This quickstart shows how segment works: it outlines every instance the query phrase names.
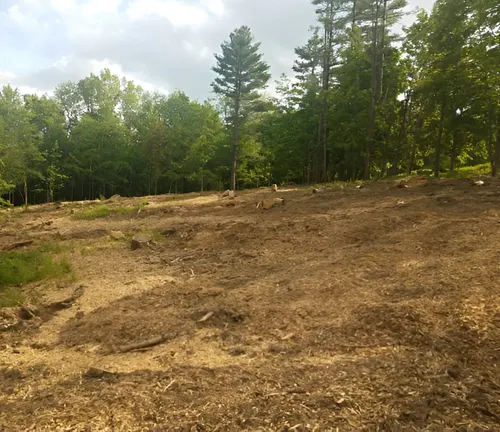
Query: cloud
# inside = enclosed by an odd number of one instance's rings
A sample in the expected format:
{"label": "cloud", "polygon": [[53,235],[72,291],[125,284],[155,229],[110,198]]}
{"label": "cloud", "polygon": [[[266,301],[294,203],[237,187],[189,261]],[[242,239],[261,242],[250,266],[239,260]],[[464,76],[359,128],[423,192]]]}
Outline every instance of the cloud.
{"label": "cloud", "polygon": [[[257,40],[261,42],[265,60],[270,64],[273,78],[277,79],[281,73],[290,71],[294,58],[294,48],[305,43],[309,36],[308,29],[315,21],[314,9],[308,0],[47,0],[2,0],[0,6],[0,70],[10,71],[10,81],[17,85],[48,92],[61,82],[69,80],[77,81],[100,67],[109,67],[113,72],[135,80],[146,88],[167,91],[181,89],[193,98],[203,100],[210,94],[210,85],[214,77],[210,67],[214,64],[213,54],[220,51],[221,42],[227,39],[231,31],[244,24],[250,26]],[[9,78],[0,76],[0,82]],[[430,5],[433,0],[425,0]]]}

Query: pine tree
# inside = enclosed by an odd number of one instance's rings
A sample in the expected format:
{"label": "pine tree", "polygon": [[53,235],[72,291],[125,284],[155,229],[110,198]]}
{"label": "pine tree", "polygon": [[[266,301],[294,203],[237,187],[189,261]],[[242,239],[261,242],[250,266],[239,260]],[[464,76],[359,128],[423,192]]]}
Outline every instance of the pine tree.
{"label": "pine tree", "polygon": [[236,173],[241,129],[245,114],[251,111],[252,104],[258,97],[257,91],[265,87],[270,78],[268,64],[262,60],[262,55],[259,51],[260,43],[254,41],[250,28],[243,26],[231,32],[229,40],[221,43],[222,54],[215,54],[217,64],[211,69],[219,75],[212,84],[214,92],[230,100],[231,126],[233,132],[231,178],[231,189],[236,190]]}

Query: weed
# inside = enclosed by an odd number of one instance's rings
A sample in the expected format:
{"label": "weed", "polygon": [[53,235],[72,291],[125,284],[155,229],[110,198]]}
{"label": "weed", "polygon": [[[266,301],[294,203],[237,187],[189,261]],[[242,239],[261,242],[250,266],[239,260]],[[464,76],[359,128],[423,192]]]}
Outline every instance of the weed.
{"label": "weed", "polygon": [[90,206],[77,213],[72,217],[77,220],[94,220],[100,218],[108,217],[111,213],[109,206],[105,205],[99,205],[97,206]]}
{"label": "weed", "polygon": [[[0,253],[0,304],[6,303],[11,304],[14,298],[18,302],[21,298],[21,293],[16,294],[17,291],[8,288],[12,286],[21,286],[28,283],[40,280],[63,277],[72,273],[72,268],[68,261],[64,258],[57,260],[43,252],[39,249],[23,252],[13,251]],[[44,249],[49,249],[56,250],[52,246]]]}
{"label": "weed", "polygon": [[77,213],[73,217],[77,220],[94,220],[100,218],[104,218],[113,215],[126,215],[134,213],[137,213],[140,209],[144,208],[145,204],[141,204],[133,206],[114,207],[110,207],[104,204],[105,205],[92,206],[85,209]]}
{"label": "weed", "polygon": [[18,306],[19,304],[23,304],[25,300],[25,295],[17,288],[13,288],[11,287],[0,290],[0,308],[5,308]]}
{"label": "weed", "polygon": [[0,197],[0,208],[12,208],[13,206],[10,202]]}
{"label": "weed", "polygon": [[447,172],[443,177],[450,178],[475,178],[477,177],[491,175],[491,167],[489,163],[479,165],[462,167],[458,168],[455,172]]}
{"label": "weed", "polygon": [[64,248],[59,244],[55,243],[45,243],[36,248],[36,250],[42,253],[49,253],[56,254],[62,252]]}

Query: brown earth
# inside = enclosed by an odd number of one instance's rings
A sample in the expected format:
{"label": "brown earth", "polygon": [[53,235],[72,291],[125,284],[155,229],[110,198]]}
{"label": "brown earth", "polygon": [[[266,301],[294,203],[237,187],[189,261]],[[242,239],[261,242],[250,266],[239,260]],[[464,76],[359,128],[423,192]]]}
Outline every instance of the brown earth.
{"label": "brown earth", "polygon": [[[46,205],[4,220],[0,234],[0,249],[18,241],[34,240],[33,248],[46,241],[58,242],[74,268],[77,280],[36,283],[23,289],[38,306],[69,298],[78,286],[82,292],[71,307],[21,322],[22,326],[0,333],[0,430],[101,431],[258,431],[301,431],[500,430],[500,181],[486,180],[484,187],[473,187],[471,180],[411,181],[407,190],[388,183],[371,184],[362,189],[331,187],[314,194],[305,189],[274,193],[264,190],[244,192],[234,200],[208,195],[148,197],[149,205],[138,214],[118,215],[92,221],[74,221],[70,210],[80,211],[86,204]],[[131,251],[130,237],[137,232],[149,232],[155,240],[151,247]],[[122,346],[141,342],[164,336],[167,342],[149,348],[120,353]],[[284,197],[286,205],[265,210],[255,209],[261,199]],[[143,199],[114,198],[109,206],[139,204]],[[125,234],[125,240],[111,240],[107,234],[119,230]]]}

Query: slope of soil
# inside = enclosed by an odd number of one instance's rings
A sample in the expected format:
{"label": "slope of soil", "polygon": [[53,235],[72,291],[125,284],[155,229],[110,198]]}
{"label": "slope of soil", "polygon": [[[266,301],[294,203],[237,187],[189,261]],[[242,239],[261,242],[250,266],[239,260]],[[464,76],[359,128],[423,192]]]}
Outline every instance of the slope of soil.
{"label": "slope of soil", "polygon": [[[246,192],[232,201],[214,196],[148,197],[150,204],[138,214],[118,215],[92,221],[74,220],[70,208],[85,205],[45,206],[5,220],[0,237],[0,246],[32,238],[35,245],[48,241],[60,243],[76,272],[76,282],[45,282],[24,288],[43,304],[67,297],[79,286],[84,292],[72,306],[45,318],[27,321],[20,329],[0,332],[0,430],[236,431],[423,430],[498,430],[500,423],[500,216],[500,183],[489,179],[483,187],[474,187],[466,180],[415,182],[406,190],[384,182],[358,189],[353,187],[325,189],[316,195],[305,189],[274,194],[264,190]],[[151,232],[156,242],[149,248],[130,251],[129,237],[138,232]],[[166,343],[122,354],[121,347],[165,336]],[[257,201],[276,196],[285,198],[285,206],[257,211]],[[140,204],[142,199],[116,199],[112,206]],[[111,230],[122,230],[126,240],[111,240],[108,235]]]}

